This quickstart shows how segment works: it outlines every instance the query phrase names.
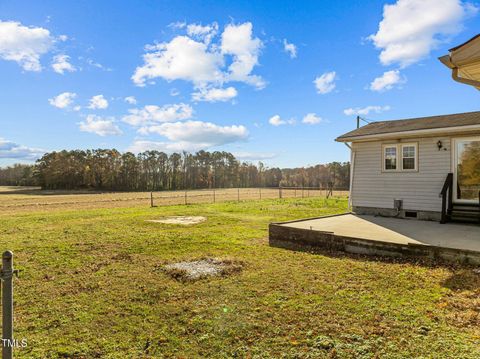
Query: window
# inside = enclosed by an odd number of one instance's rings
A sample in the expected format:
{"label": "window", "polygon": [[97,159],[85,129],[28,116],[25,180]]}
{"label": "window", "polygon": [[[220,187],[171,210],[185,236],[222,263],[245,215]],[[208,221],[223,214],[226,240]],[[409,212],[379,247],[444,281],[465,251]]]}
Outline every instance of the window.
{"label": "window", "polygon": [[405,171],[417,171],[418,161],[418,143],[400,143],[398,144],[387,144],[383,145],[383,159],[382,170],[386,172]]}
{"label": "window", "polygon": [[397,147],[395,146],[384,147],[384,169],[387,170],[396,170],[397,168]]}
{"label": "window", "polygon": [[408,144],[410,145],[402,145],[402,169],[405,170],[415,170],[416,168],[416,145],[412,145]]}

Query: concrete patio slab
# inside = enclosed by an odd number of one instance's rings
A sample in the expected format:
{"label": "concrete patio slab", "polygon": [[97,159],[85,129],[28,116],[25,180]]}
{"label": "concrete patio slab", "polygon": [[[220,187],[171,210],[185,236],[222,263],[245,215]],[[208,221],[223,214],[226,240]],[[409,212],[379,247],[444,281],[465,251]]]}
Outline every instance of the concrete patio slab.
{"label": "concrete patio slab", "polygon": [[269,239],[271,245],[283,247],[319,247],[343,250],[348,252],[379,255],[408,256],[424,256],[444,259],[450,261],[480,263],[480,226],[476,225],[451,223],[443,224],[436,222],[371,216],[350,214],[346,214],[280,223],[274,223],[270,225]]}

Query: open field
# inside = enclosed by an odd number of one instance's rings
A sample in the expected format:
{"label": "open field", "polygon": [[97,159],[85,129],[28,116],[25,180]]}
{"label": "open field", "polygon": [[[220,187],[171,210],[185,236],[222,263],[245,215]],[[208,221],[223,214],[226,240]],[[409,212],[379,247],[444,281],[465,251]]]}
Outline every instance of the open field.
{"label": "open field", "polygon": [[[85,190],[69,191],[65,190],[57,191],[41,190],[35,187],[14,187],[0,186],[0,212],[5,211],[10,212],[12,209],[16,211],[25,211],[36,210],[42,207],[49,210],[56,209],[84,209],[126,207],[139,207],[150,206],[150,192],[97,192]],[[184,204],[209,203],[229,201],[283,198],[306,198],[313,197],[326,198],[328,191],[324,189],[278,188],[229,188],[229,189],[174,191],[153,192],[154,205],[159,206]],[[333,190],[333,197],[340,197],[348,195],[348,191],[340,190]]]}
{"label": "open field", "polygon": [[[369,259],[337,253],[309,254],[269,247],[266,239],[268,222],[318,216],[346,211],[346,198],[288,198],[159,207],[149,208],[144,201],[117,208],[86,208],[83,203],[71,203],[67,206],[47,206],[11,207],[0,212],[0,247],[14,250],[17,268],[23,270],[15,283],[16,338],[28,339],[28,347],[16,351],[16,358],[220,358],[235,357],[268,358],[480,358],[480,276],[472,272],[472,268],[435,266],[430,263],[411,263]],[[161,270],[166,263],[201,259],[206,257],[228,259],[242,264],[242,270],[227,276],[180,283]],[[207,220],[193,227],[148,222],[165,216],[206,216]],[[84,199],[94,200],[94,193]]]}

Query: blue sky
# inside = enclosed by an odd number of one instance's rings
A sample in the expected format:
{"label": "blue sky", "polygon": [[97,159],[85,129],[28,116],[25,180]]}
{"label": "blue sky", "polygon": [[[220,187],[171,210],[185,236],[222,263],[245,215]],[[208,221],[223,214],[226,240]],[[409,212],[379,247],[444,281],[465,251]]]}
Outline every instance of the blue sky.
{"label": "blue sky", "polygon": [[448,71],[437,59],[451,47],[469,39],[479,27],[478,4],[449,0],[400,0],[396,1],[260,1],[67,1],[1,1],[0,7],[0,165],[31,161],[43,151],[67,149],[116,148],[121,151],[201,149],[231,151],[242,159],[253,161],[262,160],[270,166],[296,166],[348,160],[349,154],[345,146],[334,142],[335,137],[354,128],[356,112],[371,120],[385,120],[478,110],[478,92],[472,88],[453,82]]}

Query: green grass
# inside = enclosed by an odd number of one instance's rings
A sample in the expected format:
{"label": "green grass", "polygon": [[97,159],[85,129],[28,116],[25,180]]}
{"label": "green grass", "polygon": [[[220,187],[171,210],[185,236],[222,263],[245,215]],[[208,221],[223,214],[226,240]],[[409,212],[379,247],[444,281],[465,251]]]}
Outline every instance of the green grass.
{"label": "green grass", "polygon": [[[323,200],[311,198],[148,208],[126,208],[1,214],[0,219],[0,244],[15,251],[16,267],[22,269],[20,278],[15,280],[15,313],[16,337],[28,339],[28,347],[16,350],[16,358],[206,358],[250,357],[255,358],[480,358],[480,277],[466,267],[446,267],[374,260],[337,253],[310,254],[269,247],[267,239],[269,222],[345,212],[346,199]],[[201,258],[206,256],[234,259],[245,264],[242,271],[227,277],[180,283],[166,275],[161,269],[164,264],[176,261]],[[169,215],[202,215],[208,218],[206,222],[189,227],[151,223],[143,221]]]}

